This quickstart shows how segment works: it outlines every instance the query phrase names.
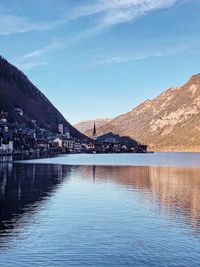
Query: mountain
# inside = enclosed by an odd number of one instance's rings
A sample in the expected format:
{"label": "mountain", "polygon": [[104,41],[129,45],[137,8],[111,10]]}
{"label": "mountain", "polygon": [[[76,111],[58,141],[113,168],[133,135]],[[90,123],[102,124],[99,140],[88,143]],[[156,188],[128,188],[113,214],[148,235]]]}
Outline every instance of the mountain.
{"label": "mountain", "polygon": [[147,100],[129,112],[115,118],[108,123],[98,128],[97,131],[98,135],[111,131],[118,134],[129,136],[147,145],[152,149],[160,151],[191,151],[200,150],[200,73],[191,77],[191,79],[183,86],[176,88],[170,88],[153,100]]}
{"label": "mountain", "polygon": [[[52,104],[38,88],[36,88],[22,72],[6,60],[0,56],[0,111],[8,112],[10,121],[13,122],[25,123],[28,127],[31,123],[31,120],[36,120],[37,125],[42,128],[47,129],[53,132],[58,132],[58,124],[62,123],[64,127],[68,127],[72,136],[79,138],[84,138],[84,135],[67,122],[61,114]],[[16,112],[16,108],[19,108],[23,110],[23,116]]]}
{"label": "mountain", "polygon": [[107,118],[98,118],[100,119],[89,120],[83,121],[79,123],[75,124],[74,125],[75,128],[79,130],[79,131],[83,133],[87,131],[87,130],[90,131],[93,129],[94,123],[95,122],[96,127],[99,127],[104,125],[112,120],[113,119]]}

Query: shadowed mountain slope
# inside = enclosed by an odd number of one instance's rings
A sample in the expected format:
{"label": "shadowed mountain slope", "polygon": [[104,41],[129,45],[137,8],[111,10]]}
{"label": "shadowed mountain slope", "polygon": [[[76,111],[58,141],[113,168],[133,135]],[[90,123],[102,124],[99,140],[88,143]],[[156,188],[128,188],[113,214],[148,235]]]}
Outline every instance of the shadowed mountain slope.
{"label": "shadowed mountain slope", "polygon": [[[68,122],[65,119],[62,115],[52,104],[38,88],[36,88],[22,72],[3,58],[0,56],[0,111],[9,112],[9,119],[14,122],[25,123],[27,126],[30,125],[31,120],[36,120],[37,125],[42,128],[47,129],[53,132],[58,132],[58,124],[61,123],[66,127],[68,127],[72,136],[79,138],[83,138],[84,136]],[[15,108],[19,108],[23,110],[23,116],[21,116],[16,112]]]}

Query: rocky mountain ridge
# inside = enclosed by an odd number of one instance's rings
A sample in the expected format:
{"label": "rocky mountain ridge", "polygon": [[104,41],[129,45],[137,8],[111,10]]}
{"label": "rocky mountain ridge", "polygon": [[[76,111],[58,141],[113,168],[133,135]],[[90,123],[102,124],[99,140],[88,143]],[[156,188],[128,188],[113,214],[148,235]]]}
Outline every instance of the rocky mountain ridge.
{"label": "rocky mountain ridge", "polygon": [[148,145],[152,149],[160,151],[171,151],[198,150],[200,147],[200,73],[191,77],[191,79],[183,86],[175,88],[171,88],[163,92],[156,98],[152,100],[146,100],[131,111],[115,118],[108,123],[98,128],[97,131],[99,135],[110,131],[122,135],[126,135]]}

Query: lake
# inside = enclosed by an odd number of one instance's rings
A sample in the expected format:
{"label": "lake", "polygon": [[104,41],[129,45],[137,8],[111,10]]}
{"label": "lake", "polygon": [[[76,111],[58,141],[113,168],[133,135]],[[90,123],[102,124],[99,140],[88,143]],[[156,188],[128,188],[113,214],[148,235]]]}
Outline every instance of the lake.
{"label": "lake", "polygon": [[42,159],[0,164],[0,266],[10,267],[17,266],[127,266],[200,266],[200,153],[157,153],[153,154],[123,154],[69,155],[46,159]]}

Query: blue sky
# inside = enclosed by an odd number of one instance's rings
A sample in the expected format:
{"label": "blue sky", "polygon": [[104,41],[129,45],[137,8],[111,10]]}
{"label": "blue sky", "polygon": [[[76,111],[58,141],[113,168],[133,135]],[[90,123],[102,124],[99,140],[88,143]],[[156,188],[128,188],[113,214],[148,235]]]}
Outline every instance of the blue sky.
{"label": "blue sky", "polygon": [[184,83],[192,75],[200,72],[200,0],[195,0],[53,0],[0,0],[0,53],[27,74],[30,79],[51,101],[72,124],[87,119],[107,117],[113,117],[127,112],[144,100],[153,98],[166,89],[172,86],[178,86]]}

